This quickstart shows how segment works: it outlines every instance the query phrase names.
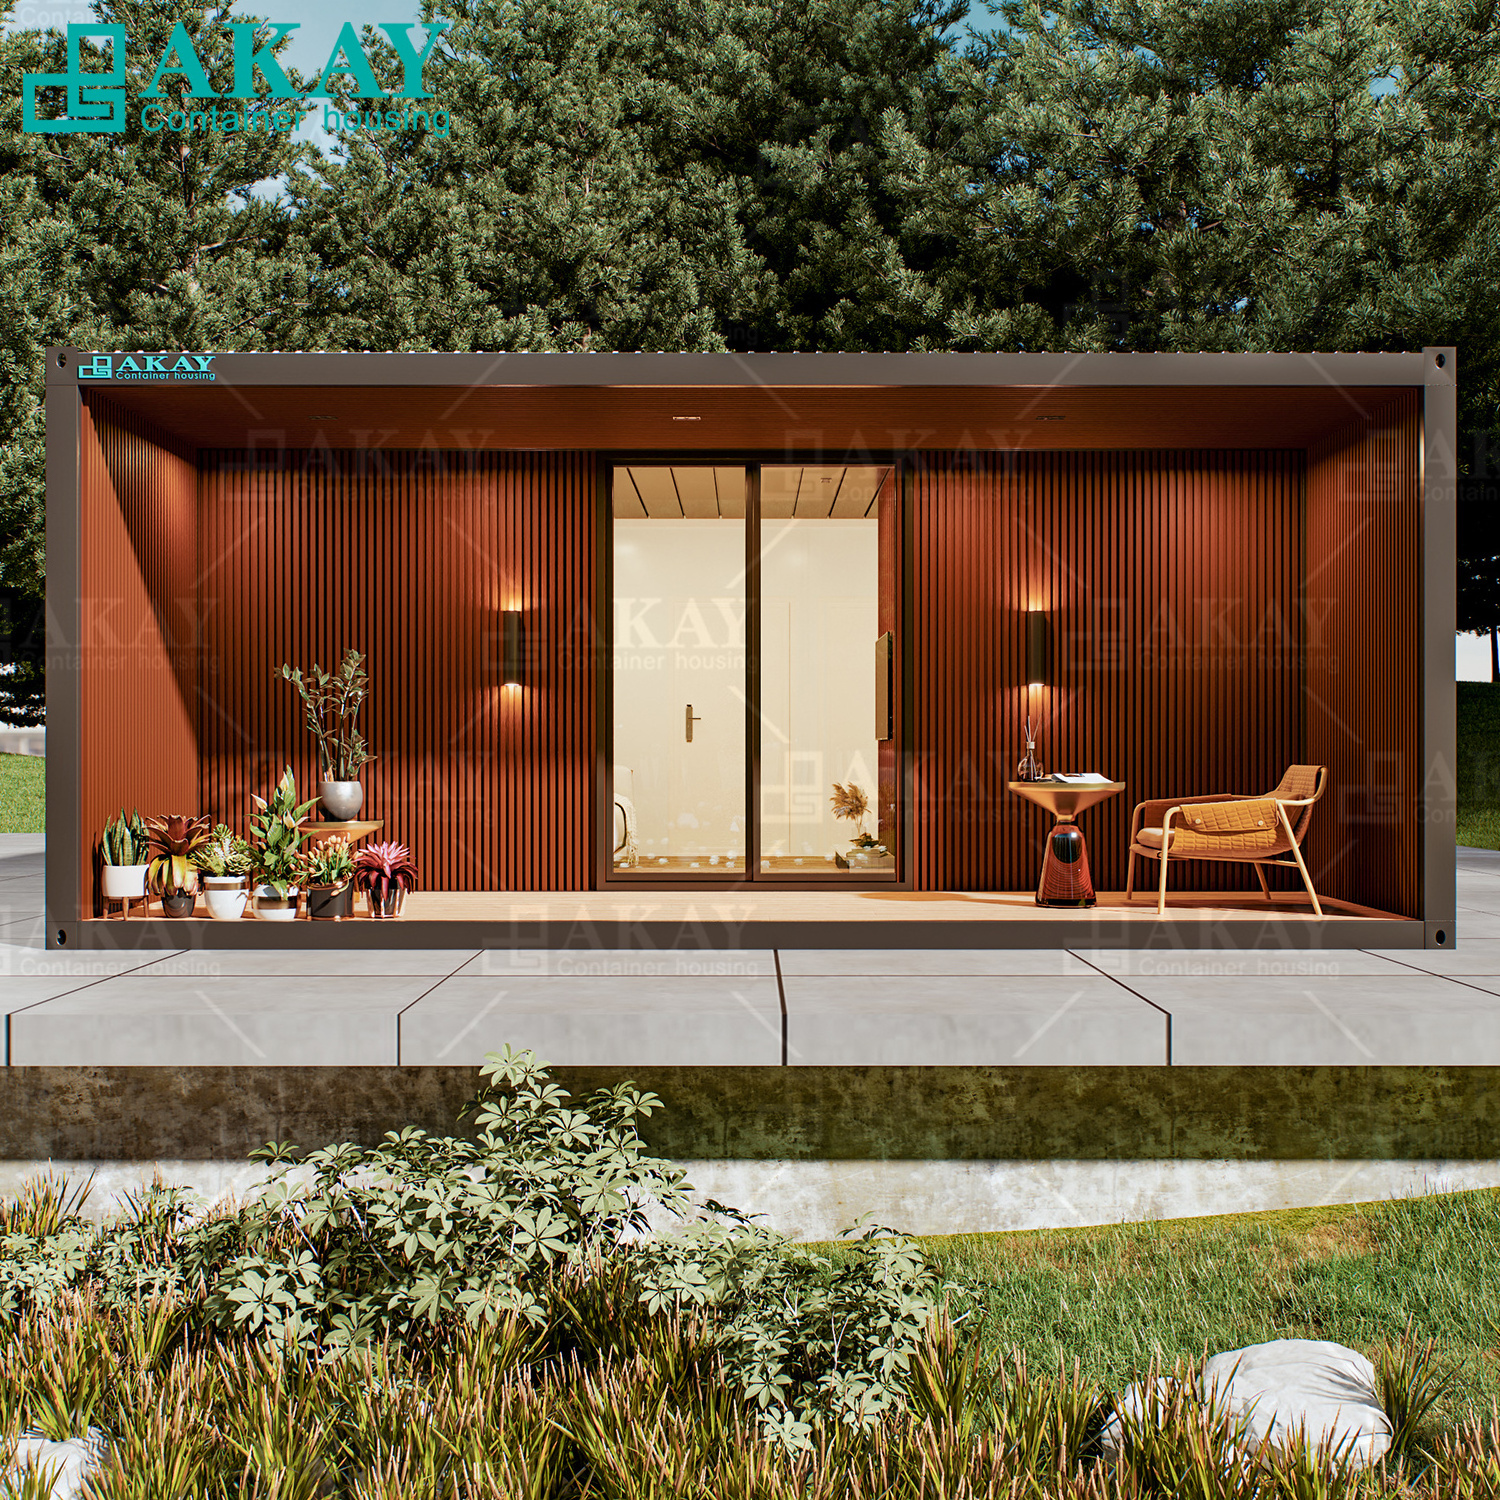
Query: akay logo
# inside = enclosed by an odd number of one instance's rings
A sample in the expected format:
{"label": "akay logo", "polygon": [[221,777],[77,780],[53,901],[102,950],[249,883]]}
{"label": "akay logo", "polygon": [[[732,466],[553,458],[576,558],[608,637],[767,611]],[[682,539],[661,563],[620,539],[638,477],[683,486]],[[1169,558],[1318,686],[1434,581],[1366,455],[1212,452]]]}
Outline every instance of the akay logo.
{"label": "akay logo", "polygon": [[[344,23],[316,87],[305,93],[295,90],[272,49],[301,23],[223,22],[222,27],[233,34],[233,91],[225,94],[214,89],[184,22],[177,22],[148,85],[140,94],[141,100],[163,100],[162,80],[173,73],[185,79],[187,99],[246,101],[246,111],[212,109],[167,111],[152,103],[142,110],[142,124],[148,131],[202,129],[224,132],[257,128],[286,131],[315,106],[304,101],[332,98],[331,81],[341,75],[354,80],[356,98],[431,98],[423,88],[422,71],[438,39],[452,24],[440,20],[428,24],[425,44],[419,52],[409,34],[417,23],[380,24],[402,63],[403,78],[400,90],[383,89],[351,23]],[[126,30],[123,25],[68,23],[66,74],[23,74],[23,130],[34,134],[123,133],[126,128]],[[37,112],[36,94],[42,88],[66,89],[65,114],[42,118]],[[392,111],[389,117],[412,129],[418,118],[426,129],[443,116],[441,133],[447,135],[447,111],[408,111],[403,115]],[[83,40],[109,43],[109,68],[84,67]],[[256,74],[267,83],[269,96],[255,91]],[[289,107],[271,112],[271,101],[288,101]],[[95,46],[89,58],[102,60],[103,48]],[[155,113],[156,124],[145,118]]]}
{"label": "akay logo", "polygon": [[130,355],[92,354],[88,362],[79,364],[78,373],[81,378],[150,381],[184,380],[191,381],[214,381],[217,377],[209,367],[217,356],[181,353],[170,366],[166,363],[171,354],[158,355]]}

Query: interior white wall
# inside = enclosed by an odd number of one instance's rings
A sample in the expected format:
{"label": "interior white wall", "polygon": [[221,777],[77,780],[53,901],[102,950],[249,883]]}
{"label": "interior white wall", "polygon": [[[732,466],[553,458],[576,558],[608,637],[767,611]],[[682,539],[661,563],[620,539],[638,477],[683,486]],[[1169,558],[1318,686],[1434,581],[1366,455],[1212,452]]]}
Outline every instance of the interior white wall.
{"label": "interior white wall", "polygon": [[[614,527],[614,764],[630,769],[642,867],[664,857],[697,859],[705,869],[743,860],[746,852],[744,788],[745,661],[744,532],[738,520],[616,519]],[[831,816],[832,782],[857,781],[875,802],[874,653],[877,620],[878,524],[873,520],[808,520],[764,521],[762,531],[762,852],[820,859],[847,846],[858,829]],[[684,707],[690,701],[700,716],[691,746],[685,740]]]}
{"label": "interior white wall", "polygon": [[[697,859],[708,869],[734,859],[742,869],[746,846],[745,769],[745,539],[742,519],[616,519],[614,525],[613,763],[629,768],[638,820],[637,841],[642,866],[664,857]],[[691,702],[697,716],[692,744],[686,742],[684,709]]]}
{"label": "interior white wall", "polygon": [[834,817],[829,800],[834,782],[857,782],[872,804],[864,828],[875,833],[877,745],[874,733],[875,699],[874,651],[878,616],[878,521],[868,520],[793,519],[762,522],[761,805],[763,855],[823,858],[848,847],[859,826]]}

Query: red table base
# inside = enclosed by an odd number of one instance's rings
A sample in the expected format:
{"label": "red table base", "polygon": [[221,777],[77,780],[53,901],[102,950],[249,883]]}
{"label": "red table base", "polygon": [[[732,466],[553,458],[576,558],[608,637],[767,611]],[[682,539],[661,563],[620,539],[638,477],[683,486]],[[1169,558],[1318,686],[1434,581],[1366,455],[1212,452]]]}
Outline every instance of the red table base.
{"label": "red table base", "polygon": [[1036,904],[1043,906],[1070,907],[1090,907],[1096,904],[1095,892],[1091,882],[1086,845],[1082,832],[1074,823],[1057,823],[1047,835],[1045,855],[1036,896]]}

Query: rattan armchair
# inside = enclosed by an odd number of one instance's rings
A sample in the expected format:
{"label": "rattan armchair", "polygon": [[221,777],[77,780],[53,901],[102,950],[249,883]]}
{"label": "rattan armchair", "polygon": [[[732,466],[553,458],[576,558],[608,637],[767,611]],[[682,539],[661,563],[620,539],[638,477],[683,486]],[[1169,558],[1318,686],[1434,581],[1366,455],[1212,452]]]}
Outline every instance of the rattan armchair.
{"label": "rattan armchair", "polygon": [[1202,859],[1252,863],[1267,901],[1272,898],[1262,869],[1266,864],[1298,869],[1317,917],[1324,914],[1300,850],[1311,820],[1313,807],[1325,790],[1328,774],[1325,767],[1298,765],[1289,768],[1276,788],[1261,798],[1229,794],[1157,799],[1136,805],[1131,828],[1126,899],[1135,899],[1135,859],[1147,858],[1159,861],[1158,916],[1165,914],[1168,863],[1177,860]]}

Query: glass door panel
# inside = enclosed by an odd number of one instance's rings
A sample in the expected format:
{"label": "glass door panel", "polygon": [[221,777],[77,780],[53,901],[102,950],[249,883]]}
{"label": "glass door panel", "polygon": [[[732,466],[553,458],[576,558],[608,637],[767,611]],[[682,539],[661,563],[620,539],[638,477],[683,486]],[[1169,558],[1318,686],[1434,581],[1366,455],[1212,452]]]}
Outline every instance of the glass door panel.
{"label": "glass door panel", "polygon": [[688,877],[736,874],[743,878],[748,844],[746,796],[746,477],[744,467],[620,466],[613,471],[613,676],[611,864],[615,871]]}
{"label": "glass door panel", "polygon": [[893,568],[881,564],[893,541],[893,477],[889,467],[875,466],[765,466],[760,473],[760,715],[758,876],[869,876],[895,873],[896,833],[893,744],[888,723],[877,723],[877,709],[889,716],[889,682],[880,684],[891,654],[879,639],[894,621]]}

